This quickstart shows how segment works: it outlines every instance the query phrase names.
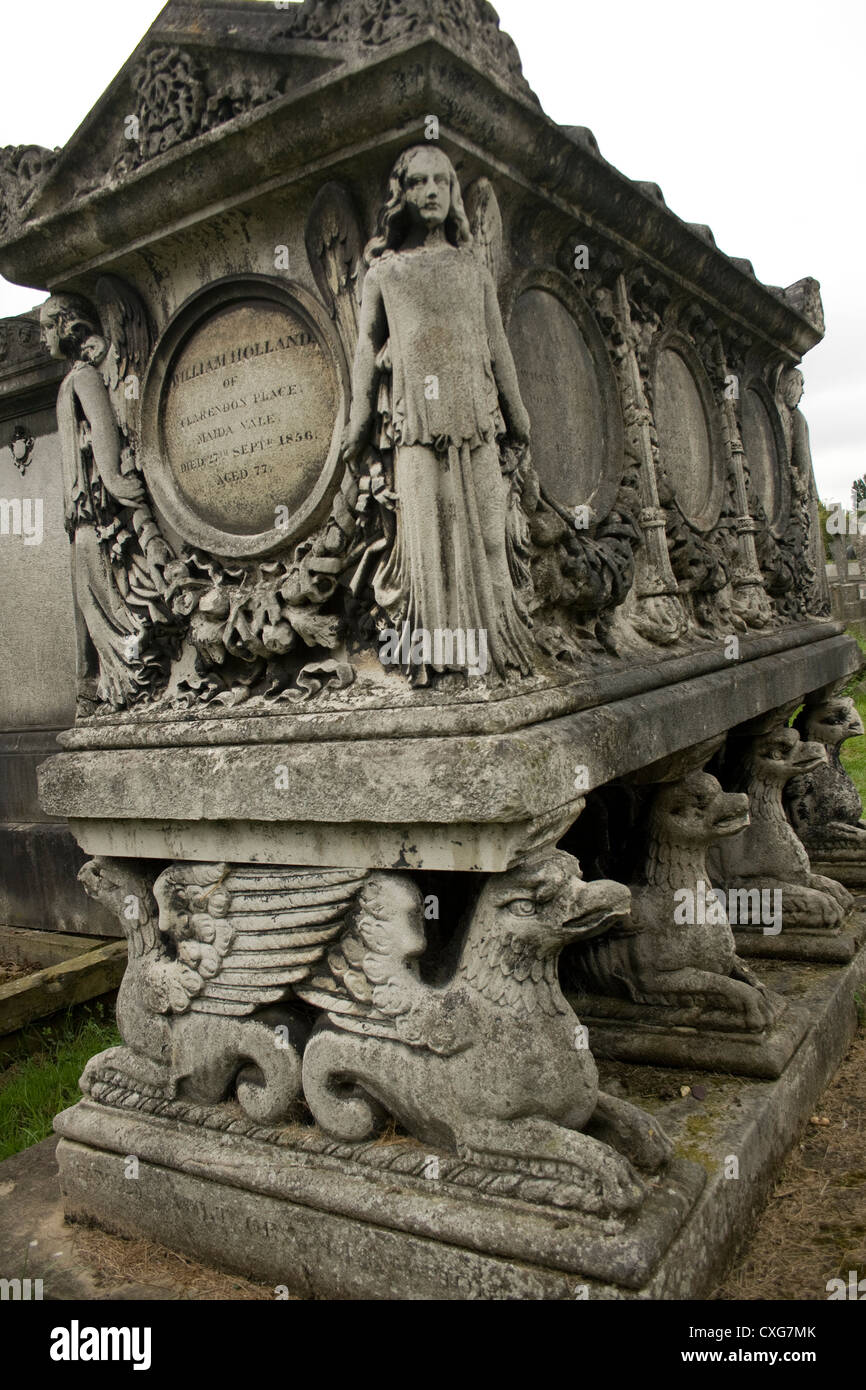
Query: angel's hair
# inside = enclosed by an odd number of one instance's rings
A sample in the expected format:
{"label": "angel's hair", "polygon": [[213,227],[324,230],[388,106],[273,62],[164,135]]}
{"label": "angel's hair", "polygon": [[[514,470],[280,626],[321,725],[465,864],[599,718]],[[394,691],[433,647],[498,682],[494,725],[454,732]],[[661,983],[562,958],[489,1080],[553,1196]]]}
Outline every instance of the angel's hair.
{"label": "angel's hair", "polygon": [[[390,173],[387,200],[379,212],[376,235],[368,242],[363,255],[368,266],[386,251],[399,249],[409,229],[406,194],[406,178],[411,161],[416,154],[429,152],[432,146],[416,145],[405,150],[398,158]],[[455,247],[470,247],[473,239],[463,202],[458,176],[451,162],[441,149],[436,150],[447,165],[450,181],[450,210],[445,223],[445,232],[448,239]]]}
{"label": "angel's hair", "polygon": [[61,294],[50,297],[40,308],[40,318],[54,322],[58,325],[60,347],[66,357],[81,358],[84,346],[90,339],[101,336],[101,327],[98,315],[93,307],[86,299],[74,294]]}

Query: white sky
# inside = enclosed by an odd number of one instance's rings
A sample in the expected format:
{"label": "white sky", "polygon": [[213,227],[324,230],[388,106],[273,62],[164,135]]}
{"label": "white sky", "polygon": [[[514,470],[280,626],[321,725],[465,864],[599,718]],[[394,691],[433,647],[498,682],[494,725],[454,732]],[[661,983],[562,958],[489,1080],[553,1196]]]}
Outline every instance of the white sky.
{"label": "white sky", "polygon": [[[589,7],[580,0],[494,0],[504,27],[518,45],[528,79],[553,120],[591,127],[605,156],[630,177],[659,183],[669,206],[686,220],[710,224],[722,250],[751,259],[761,280],[783,286],[809,274],[821,281],[828,338],[806,358],[806,401],[819,488],[825,499],[848,500],[851,480],[866,471],[866,282],[862,247],[866,150],[863,71],[866,58],[866,6],[859,0],[627,0]],[[0,144],[64,145],[163,6],[158,0],[0,0],[0,48],[5,58],[0,86]],[[0,316],[19,314],[44,296],[0,281]]]}

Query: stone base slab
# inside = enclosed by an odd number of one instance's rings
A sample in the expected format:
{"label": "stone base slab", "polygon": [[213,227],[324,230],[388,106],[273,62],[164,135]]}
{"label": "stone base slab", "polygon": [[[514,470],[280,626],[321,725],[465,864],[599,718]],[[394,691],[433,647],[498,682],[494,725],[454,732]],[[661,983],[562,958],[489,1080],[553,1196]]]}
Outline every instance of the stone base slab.
{"label": "stone base slab", "polygon": [[837,856],[819,857],[811,858],[811,869],[813,873],[834,879],[856,894],[866,891],[866,855],[852,855],[848,857],[842,854]]}
{"label": "stone base slab", "polygon": [[[65,1209],[70,1220],[89,1220],[121,1235],[143,1235],[213,1263],[248,1269],[251,1275],[305,1297],[431,1299],[478,1298],[574,1299],[577,1285],[590,1283],[636,1289],[650,1277],[703,1187],[705,1177],[699,1166],[679,1159],[651,1190],[636,1221],[598,1221],[575,1212],[495,1196],[391,1168],[374,1169],[282,1148],[256,1137],[217,1131],[83,1102],[57,1119],[62,1137],[57,1150]],[[128,1154],[140,1159],[137,1181],[125,1178]]]}
{"label": "stone base slab", "polygon": [[[772,1029],[759,1033],[718,1028],[672,1025],[664,1021],[664,1009],[633,1005],[630,1018],[605,1015],[601,1010],[607,1001],[599,999],[571,1000],[589,1034],[589,1047],[595,1057],[667,1067],[698,1068],[773,1079],[781,1075],[811,1024],[809,1012],[801,1005],[789,1003]],[[634,1017],[641,1010],[643,1018]]]}
{"label": "stone base slab", "polygon": [[[288,1288],[302,1297],[349,1299],[678,1299],[707,1296],[744,1240],[780,1165],[842,1057],[857,1026],[854,996],[866,983],[866,950],[846,967],[794,963],[769,966],[767,984],[802,1005],[811,1021],[805,1037],[776,1082],[702,1071],[706,1100],[679,1096],[684,1072],[601,1060],[602,1085],[655,1113],[675,1142],[678,1156],[632,1226],[594,1221],[571,1211],[458,1187],[465,1164],[443,1157],[440,1179],[434,1183],[420,1175],[418,1146],[407,1144],[333,1145],[308,1128],[305,1151],[296,1133],[256,1130],[234,1106],[196,1107],[103,1090],[57,1118],[61,1179],[67,1216],[127,1235],[142,1235],[219,1266]],[[139,1179],[126,1178],[125,1156],[139,1157]]]}
{"label": "stone base slab", "polygon": [[751,931],[734,930],[737,952],[741,957],[823,962],[844,964],[851,961],[866,938],[866,917],[859,913],[838,930],[816,929],[783,929],[777,936]]}
{"label": "stone base slab", "polygon": [[[731,727],[849,673],[859,654],[850,639],[833,634],[833,624],[817,623],[799,636],[813,639],[800,646],[741,661],[733,687],[728,669],[701,673],[697,667],[673,683],[508,732],[394,737],[386,711],[381,712],[378,736],[288,743],[277,739],[283,724],[268,717],[235,726],[237,742],[177,748],[172,731],[149,730],[160,745],[77,748],[50,757],[39,769],[41,803],[49,813],[68,818],[73,834],[88,854],[120,857],[500,872],[538,845],[556,841],[582,812],[583,793],[723,734]],[[124,724],[94,736],[123,738]]]}

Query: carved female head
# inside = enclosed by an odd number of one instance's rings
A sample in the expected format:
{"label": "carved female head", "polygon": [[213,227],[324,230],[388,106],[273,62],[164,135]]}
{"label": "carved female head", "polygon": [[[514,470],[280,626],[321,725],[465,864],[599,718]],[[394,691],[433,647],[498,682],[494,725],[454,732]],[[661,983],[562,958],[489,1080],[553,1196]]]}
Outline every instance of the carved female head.
{"label": "carved female head", "polygon": [[782,398],[787,407],[792,410],[796,409],[802,397],[804,390],[804,379],[802,373],[797,368],[788,368],[783,371],[780,380],[780,385]]}
{"label": "carved female head", "polygon": [[104,341],[101,337],[101,328],[97,314],[88,301],[79,296],[71,294],[60,294],[49,298],[40,308],[41,338],[53,359],[94,360],[101,344],[104,353]]}
{"label": "carved female head", "polygon": [[445,234],[453,246],[469,246],[473,240],[463,204],[458,177],[451,162],[441,149],[431,145],[410,147],[400,155],[390,174],[387,200],[380,212],[377,225],[377,234],[366,246],[365,258],[368,265],[387,250],[398,250],[415,219],[420,219],[428,228],[444,224]]}

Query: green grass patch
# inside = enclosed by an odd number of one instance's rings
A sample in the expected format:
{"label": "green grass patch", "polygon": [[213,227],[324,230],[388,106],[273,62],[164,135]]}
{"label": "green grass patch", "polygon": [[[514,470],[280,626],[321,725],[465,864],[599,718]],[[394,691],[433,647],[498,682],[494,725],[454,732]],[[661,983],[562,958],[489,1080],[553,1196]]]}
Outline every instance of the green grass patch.
{"label": "green grass patch", "polygon": [[14,1061],[0,1073],[0,1161],[42,1140],[52,1132],[54,1115],[80,1099],[78,1080],[90,1057],[121,1042],[112,1017],[106,1018],[104,1006],[97,1004],[92,1011],[82,1017],[81,1010],[73,1009],[38,1030],[37,1048],[30,1056]]}
{"label": "green grass patch", "polygon": [[[866,804],[866,738],[861,737],[847,740],[842,746],[840,755],[842,763],[854,782],[862,799]],[[844,693],[852,697],[862,721],[866,727],[866,679],[862,670],[847,685]],[[866,639],[857,630],[849,628],[846,633],[853,638],[866,657]]]}

